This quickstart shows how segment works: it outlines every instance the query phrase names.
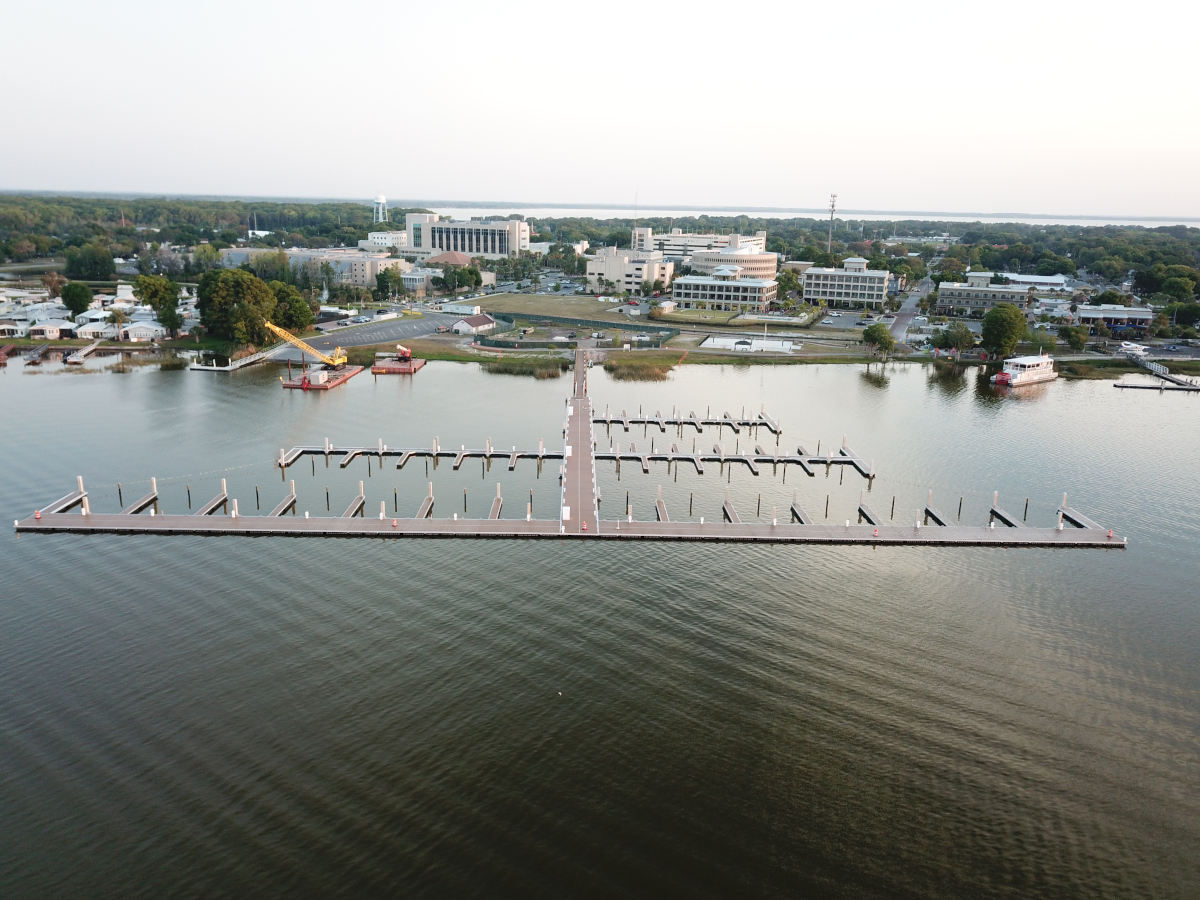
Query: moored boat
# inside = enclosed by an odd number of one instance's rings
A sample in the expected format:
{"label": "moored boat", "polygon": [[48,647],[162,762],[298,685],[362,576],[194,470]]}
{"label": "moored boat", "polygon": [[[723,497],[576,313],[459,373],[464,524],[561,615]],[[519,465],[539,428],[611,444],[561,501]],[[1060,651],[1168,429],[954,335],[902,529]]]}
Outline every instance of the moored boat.
{"label": "moored boat", "polygon": [[990,378],[990,382],[997,385],[1013,387],[1055,380],[1058,376],[1053,358],[1045,355],[1035,356],[1014,357],[1004,361],[1003,370]]}

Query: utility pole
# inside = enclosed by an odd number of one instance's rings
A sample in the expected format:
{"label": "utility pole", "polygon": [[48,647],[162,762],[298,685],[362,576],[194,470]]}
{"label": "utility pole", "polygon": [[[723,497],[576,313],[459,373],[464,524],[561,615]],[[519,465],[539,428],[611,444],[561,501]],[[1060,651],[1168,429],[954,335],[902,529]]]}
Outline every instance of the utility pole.
{"label": "utility pole", "polygon": [[827,244],[827,253],[831,253],[832,234],[834,215],[836,208],[836,201],[837,195],[834,193],[830,195],[830,213],[829,230]]}

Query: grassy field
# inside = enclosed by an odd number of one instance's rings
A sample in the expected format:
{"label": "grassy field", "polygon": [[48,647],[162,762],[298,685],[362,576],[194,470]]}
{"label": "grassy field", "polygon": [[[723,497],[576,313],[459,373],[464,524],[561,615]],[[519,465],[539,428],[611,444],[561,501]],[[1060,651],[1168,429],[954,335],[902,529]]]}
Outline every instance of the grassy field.
{"label": "grassy field", "polygon": [[629,318],[615,311],[619,304],[601,303],[592,296],[574,296],[523,294],[498,294],[487,297],[476,298],[475,302],[486,312],[513,314],[535,319],[539,316],[553,316],[570,318],[593,319],[636,326],[636,319],[632,324]]}
{"label": "grassy field", "polygon": [[678,324],[708,326],[735,324],[730,322],[739,314],[735,312],[730,312],[693,309],[689,310],[678,310],[652,318],[654,322],[665,324]]}

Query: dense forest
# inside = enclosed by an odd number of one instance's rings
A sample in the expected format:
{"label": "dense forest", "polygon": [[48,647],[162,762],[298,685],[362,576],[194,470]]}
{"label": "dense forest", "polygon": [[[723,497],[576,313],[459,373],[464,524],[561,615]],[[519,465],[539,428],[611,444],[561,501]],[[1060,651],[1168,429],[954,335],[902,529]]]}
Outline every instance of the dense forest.
{"label": "dense forest", "polygon": [[[1147,298],[1159,294],[1180,301],[1190,300],[1200,285],[1200,229],[1183,226],[1158,227],[964,223],[911,220],[881,221],[835,220],[829,253],[829,221],[810,218],[788,219],[704,215],[677,219],[642,217],[636,223],[662,232],[678,227],[691,232],[768,233],[768,250],[830,266],[850,255],[864,255],[873,266],[919,279],[933,260],[934,279],[957,276],[968,267],[1038,274],[1089,274],[1119,285],[1132,274],[1134,291]],[[116,199],[0,194],[0,262],[64,258],[70,278],[106,278],[112,274],[111,257],[138,258],[144,271],[194,277],[216,264],[215,250],[247,237],[251,229],[270,233],[250,240],[251,245],[281,247],[353,246],[373,228],[371,207],[365,203],[288,202],[151,198]],[[530,219],[533,240],[569,243],[587,239],[594,246],[628,246],[634,219],[562,218]],[[548,259],[489,264],[502,278],[528,276],[539,262],[579,272],[583,263],[569,253],[554,252]],[[401,228],[406,209],[395,209],[392,228]],[[178,254],[172,247],[203,247],[200,252]]]}

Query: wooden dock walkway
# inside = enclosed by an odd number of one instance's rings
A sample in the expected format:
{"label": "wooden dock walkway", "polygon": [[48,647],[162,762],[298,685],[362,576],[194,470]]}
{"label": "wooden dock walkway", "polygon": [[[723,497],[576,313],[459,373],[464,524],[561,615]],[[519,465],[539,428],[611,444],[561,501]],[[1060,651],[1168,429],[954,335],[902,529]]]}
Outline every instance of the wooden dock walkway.
{"label": "wooden dock walkway", "polygon": [[226,366],[217,366],[214,360],[212,365],[205,365],[198,361],[189,366],[190,370],[213,372],[232,372],[265,360],[282,350],[291,346],[288,342],[284,341],[253,354],[231,361]]}
{"label": "wooden dock walkway", "polygon": [[620,540],[689,541],[736,543],[956,546],[1125,549],[1128,540],[1094,528],[1022,529],[963,526],[945,527],[789,524],[729,522],[607,521],[589,524],[586,533],[578,516],[565,520],[468,519],[253,516],[156,515],[152,517],[111,514],[43,513],[40,519],[30,517],[15,524],[18,533],[126,534],[321,537],[510,539],[533,538]]}
{"label": "wooden dock walkway", "polygon": [[87,357],[92,353],[103,343],[103,339],[98,339],[89,345],[78,350],[68,356],[64,361],[67,365],[83,365]]}
{"label": "wooden dock walkway", "polygon": [[568,401],[565,428],[566,442],[563,453],[562,486],[560,506],[560,530],[565,535],[579,536],[598,533],[598,515],[591,405],[587,392],[587,352],[576,349],[572,395]]}

